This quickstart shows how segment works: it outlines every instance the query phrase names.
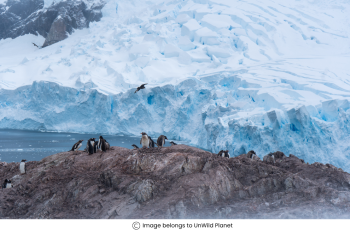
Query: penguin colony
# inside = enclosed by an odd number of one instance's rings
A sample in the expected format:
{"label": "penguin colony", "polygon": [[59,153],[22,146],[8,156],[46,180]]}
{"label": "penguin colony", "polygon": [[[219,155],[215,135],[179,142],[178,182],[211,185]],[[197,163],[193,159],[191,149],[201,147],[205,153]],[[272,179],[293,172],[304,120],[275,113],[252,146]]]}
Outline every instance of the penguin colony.
{"label": "penguin colony", "polygon": [[[90,155],[95,153],[99,150],[104,152],[110,149],[110,145],[101,135],[98,140],[99,141],[95,141],[96,138],[90,138],[87,142],[85,150]],[[141,138],[140,143],[143,148],[154,148],[157,144],[158,148],[162,148],[165,144],[165,140],[169,139],[164,135],[160,135],[157,140],[157,143],[154,142],[151,137],[144,132],[141,132]],[[264,156],[263,161],[269,163],[275,163],[275,159],[282,159],[286,156],[281,152],[278,151],[274,153],[269,153],[268,155]],[[260,160],[255,151],[251,150],[246,154],[239,155],[255,161]],[[26,166],[25,162],[28,160],[22,159],[20,163],[19,169],[21,174],[26,174]],[[80,140],[75,143],[72,147],[70,151],[78,151],[82,146],[82,142],[85,140]],[[14,186],[9,179],[5,179],[4,183],[1,186],[2,189],[12,188]],[[221,150],[217,155],[217,156],[225,158],[230,158],[229,150]],[[141,149],[137,145],[133,144],[132,147],[135,149]],[[172,141],[169,143],[173,146],[178,145]]]}

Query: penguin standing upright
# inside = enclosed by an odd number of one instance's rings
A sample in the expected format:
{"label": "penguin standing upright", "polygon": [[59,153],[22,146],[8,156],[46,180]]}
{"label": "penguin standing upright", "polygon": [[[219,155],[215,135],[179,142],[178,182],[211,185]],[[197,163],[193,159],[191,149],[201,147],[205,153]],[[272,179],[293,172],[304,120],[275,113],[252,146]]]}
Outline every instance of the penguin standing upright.
{"label": "penguin standing upright", "polygon": [[80,140],[76,143],[75,143],[70,151],[77,151],[82,145],[82,141],[84,140]]}
{"label": "penguin standing upright", "polygon": [[154,148],[155,147],[155,143],[151,137],[149,136],[148,135],[149,139],[149,148]]}
{"label": "penguin standing upright", "polygon": [[229,150],[225,150],[224,153],[224,157],[229,158],[230,158]]}
{"label": "penguin standing upright", "polygon": [[161,148],[162,147],[165,145],[165,138],[167,141],[167,137],[164,135],[160,135],[157,140],[157,146]]}
{"label": "penguin standing upright", "polygon": [[102,145],[102,141],[105,139],[101,136],[99,136],[98,145],[98,147],[101,151],[102,149],[101,150]]}
{"label": "penguin standing upright", "polygon": [[109,148],[109,143],[107,142],[106,141],[101,135],[99,141],[99,145],[100,151],[101,149],[104,153],[108,148],[109,150],[108,146]]}
{"label": "penguin standing upright", "polygon": [[87,148],[88,154],[93,154],[94,152],[94,150],[95,138],[90,138],[87,142]]}
{"label": "penguin standing upright", "polygon": [[28,160],[22,159],[20,165],[20,172],[21,174],[25,174],[26,173],[25,164],[26,166],[25,162]]}
{"label": "penguin standing upright", "polygon": [[98,142],[94,142],[94,153],[97,153],[98,146]]}
{"label": "penguin standing upright", "polygon": [[142,139],[141,137],[140,143],[142,146],[142,148],[146,147],[147,148],[149,147],[150,141],[149,137],[148,136],[145,132],[140,133],[142,134]]}

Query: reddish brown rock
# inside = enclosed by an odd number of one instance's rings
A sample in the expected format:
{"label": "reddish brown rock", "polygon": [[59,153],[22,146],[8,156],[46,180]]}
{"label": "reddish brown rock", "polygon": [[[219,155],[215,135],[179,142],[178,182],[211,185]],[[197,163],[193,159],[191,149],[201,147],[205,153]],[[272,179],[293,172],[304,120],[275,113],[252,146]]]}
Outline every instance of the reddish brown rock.
{"label": "reddish brown rock", "polygon": [[84,152],[64,152],[47,157],[39,162],[27,162],[27,174],[19,175],[19,163],[0,164],[0,180],[11,179],[15,188],[0,190],[0,218],[171,218],[350,218],[350,175],[331,165],[316,163],[309,165],[292,154],[288,157],[278,154],[274,164],[266,163],[262,161],[249,159],[244,156],[233,158],[223,158],[211,153],[195,148],[183,145],[177,145],[172,147],[162,148],[131,150],[114,146],[108,152],[89,155]]}

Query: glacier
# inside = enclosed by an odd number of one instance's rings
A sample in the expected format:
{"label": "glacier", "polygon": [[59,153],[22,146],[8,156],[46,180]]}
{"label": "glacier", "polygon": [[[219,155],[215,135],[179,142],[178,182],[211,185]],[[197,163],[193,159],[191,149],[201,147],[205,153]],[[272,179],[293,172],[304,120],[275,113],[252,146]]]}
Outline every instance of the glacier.
{"label": "glacier", "polygon": [[[138,135],[143,131],[154,137],[163,133],[170,139],[187,141],[196,146],[215,152],[224,149],[229,149],[232,157],[254,149],[260,157],[278,149],[286,154],[294,154],[310,163],[315,162],[330,163],[349,172],[350,154],[350,39],[350,3],[346,1],[273,1],[194,0],[140,1],[106,0],[101,21],[91,23],[90,28],[76,31],[65,40],[42,49],[35,48],[31,43],[42,44],[46,38],[30,35],[0,41],[0,128],[87,133]],[[134,94],[135,88],[143,83],[149,83],[144,90]],[[46,6],[53,1],[45,1]]]}

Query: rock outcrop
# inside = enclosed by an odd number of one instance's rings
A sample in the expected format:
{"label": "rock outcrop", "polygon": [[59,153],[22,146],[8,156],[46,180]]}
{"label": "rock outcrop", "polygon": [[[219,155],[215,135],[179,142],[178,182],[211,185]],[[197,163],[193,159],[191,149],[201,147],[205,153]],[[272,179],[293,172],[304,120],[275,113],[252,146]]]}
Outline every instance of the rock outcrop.
{"label": "rock outcrop", "polygon": [[350,218],[350,174],[329,164],[314,163],[310,165],[293,155],[288,157],[276,152],[274,164],[241,156],[233,158],[223,158],[209,152],[183,145],[162,148],[131,150],[114,146],[108,152],[89,155],[85,152],[64,152],[47,157],[38,162],[27,162],[27,174],[19,175],[19,163],[0,164],[0,180],[11,179],[15,187],[0,191],[0,218],[138,218]]}
{"label": "rock outcrop", "polygon": [[0,4],[0,39],[11,38],[15,38],[22,35],[29,34],[40,35],[46,38],[45,42],[43,46],[44,47],[65,39],[67,35],[72,33],[74,29],[80,29],[89,27],[89,22],[98,21],[102,18],[102,14],[101,10],[105,4],[105,2],[101,0],[96,1],[92,0],[72,0],[60,1],[44,9],[44,0],[7,0],[6,5]]}

